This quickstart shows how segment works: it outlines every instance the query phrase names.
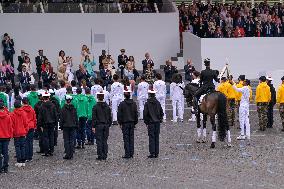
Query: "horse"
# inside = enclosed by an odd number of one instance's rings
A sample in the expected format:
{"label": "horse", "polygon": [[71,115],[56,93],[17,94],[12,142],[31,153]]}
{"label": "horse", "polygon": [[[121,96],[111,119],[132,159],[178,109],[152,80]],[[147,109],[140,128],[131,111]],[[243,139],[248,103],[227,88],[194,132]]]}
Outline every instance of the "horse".
{"label": "horse", "polygon": [[[221,141],[225,141],[226,135],[227,137],[227,143],[228,147],[231,147],[231,138],[228,121],[227,114],[227,100],[226,96],[222,93],[217,91],[212,91],[202,97],[200,101],[197,112],[195,113],[197,122],[197,129],[198,137],[197,142],[201,142],[200,141],[201,134],[200,113],[203,113],[203,115],[207,115],[210,117],[210,121],[212,125],[212,131],[213,129],[212,137],[211,148],[215,148],[216,138],[217,138],[217,134],[216,130],[218,130],[218,135],[218,139]],[[198,89],[199,88],[196,84],[188,83],[184,89],[184,95],[186,99],[188,106],[192,106],[192,101],[195,93]],[[204,139],[204,128],[206,133],[206,126],[204,127],[205,123],[206,125],[206,119],[205,121],[203,117],[203,130],[202,134]],[[215,118],[216,114],[218,118],[218,129],[215,122]],[[202,140],[203,143],[206,140]],[[206,134],[205,132],[205,136],[206,138]]]}

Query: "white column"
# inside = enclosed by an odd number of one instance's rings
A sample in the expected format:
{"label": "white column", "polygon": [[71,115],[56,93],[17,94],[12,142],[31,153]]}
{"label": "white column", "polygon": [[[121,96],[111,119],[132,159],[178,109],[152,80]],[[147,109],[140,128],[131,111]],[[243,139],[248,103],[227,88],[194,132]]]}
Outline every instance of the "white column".
{"label": "white column", "polygon": [[84,13],[84,11],[82,3],[79,3],[79,8],[80,6],[81,13]]}
{"label": "white column", "polygon": [[121,12],[122,14],[122,10],[121,5],[120,3],[117,3],[118,9],[120,14]]}
{"label": "white column", "polygon": [[45,13],[44,9],[43,4],[44,3],[40,2],[40,6],[42,14],[43,13]]}
{"label": "white column", "polygon": [[0,5],[0,13],[3,13],[3,10],[1,2]]}
{"label": "white column", "polygon": [[159,11],[156,3],[154,3],[154,6],[156,13],[159,13]]}

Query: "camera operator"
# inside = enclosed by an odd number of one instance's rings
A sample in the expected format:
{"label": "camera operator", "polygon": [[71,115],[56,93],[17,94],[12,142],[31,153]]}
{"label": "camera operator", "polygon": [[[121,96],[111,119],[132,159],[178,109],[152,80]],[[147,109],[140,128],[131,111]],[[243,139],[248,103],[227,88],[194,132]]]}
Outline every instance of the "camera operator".
{"label": "camera operator", "polygon": [[12,67],[14,68],[13,60],[13,56],[15,53],[14,46],[14,42],[6,32],[4,35],[4,37],[2,41],[3,51],[3,55],[5,58],[6,62],[10,62]]}

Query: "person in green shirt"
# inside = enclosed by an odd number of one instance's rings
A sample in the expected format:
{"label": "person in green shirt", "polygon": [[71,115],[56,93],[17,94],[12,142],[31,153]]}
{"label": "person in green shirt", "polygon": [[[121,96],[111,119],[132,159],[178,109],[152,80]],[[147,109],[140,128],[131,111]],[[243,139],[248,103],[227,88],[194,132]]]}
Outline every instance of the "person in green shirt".
{"label": "person in green shirt", "polygon": [[79,86],[76,91],[77,94],[74,101],[74,107],[75,107],[77,111],[77,115],[79,120],[79,127],[77,131],[77,149],[84,149],[86,134],[86,125],[88,113],[88,98],[84,95],[82,94],[82,90]]}
{"label": "person in green shirt", "polygon": [[8,100],[7,96],[8,96],[4,91],[6,90],[4,86],[0,86],[0,99],[2,99],[5,107],[9,108],[8,105]]}
{"label": "person in green shirt", "polygon": [[38,96],[38,92],[36,91],[36,87],[35,85],[31,85],[31,91],[28,95],[27,97],[28,99],[29,104],[34,110],[35,105],[39,100]]}
{"label": "person in green shirt", "polygon": [[91,92],[90,88],[87,87],[85,90],[86,96],[88,99],[88,103],[87,116],[87,120],[86,131],[88,143],[87,141],[86,145],[94,145],[94,141],[95,137],[94,133],[92,131],[92,110],[93,108],[96,104],[97,103],[95,98],[92,94],[91,96]]}
{"label": "person in green shirt", "polygon": [[61,109],[66,103],[65,96],[68,95],[72,96],[72,100],[73,99],[71,103],[75,106],[76,99],[76,95],[73,94],[72,87],[70,86],[66,88],[66,94],[62,100],[61,99],[60,105]]}

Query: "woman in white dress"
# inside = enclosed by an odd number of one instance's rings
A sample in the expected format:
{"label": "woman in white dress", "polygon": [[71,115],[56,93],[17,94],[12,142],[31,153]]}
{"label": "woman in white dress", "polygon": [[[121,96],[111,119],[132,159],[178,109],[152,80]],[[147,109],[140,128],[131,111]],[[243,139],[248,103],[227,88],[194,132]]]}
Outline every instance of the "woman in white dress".
{"label": "woman in white dress", "polygon": [[72,57],[66,57],[66,63],[64,63],[62,64],[66,66],[66,72],[65,72],[68,79],[69,84],[74,78],[74,74],[72,72],[72,68],[73,64],[72,61]]}
{"label": "woman in white dress", "polygon": [[58,67],[63,64],[63,66],[65,62],[66,64],[66,58],[65,53],[62,49],[59,53],[58,62]]}

